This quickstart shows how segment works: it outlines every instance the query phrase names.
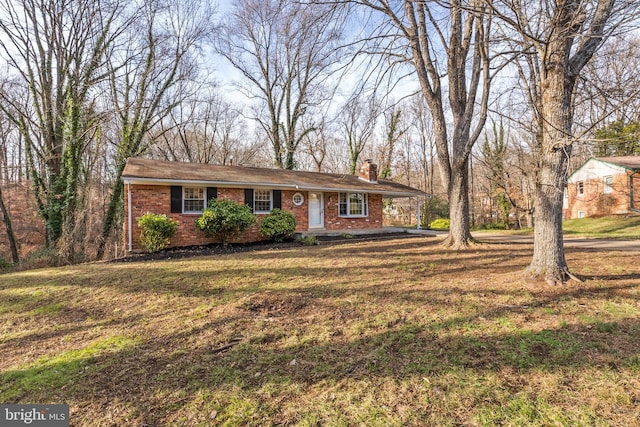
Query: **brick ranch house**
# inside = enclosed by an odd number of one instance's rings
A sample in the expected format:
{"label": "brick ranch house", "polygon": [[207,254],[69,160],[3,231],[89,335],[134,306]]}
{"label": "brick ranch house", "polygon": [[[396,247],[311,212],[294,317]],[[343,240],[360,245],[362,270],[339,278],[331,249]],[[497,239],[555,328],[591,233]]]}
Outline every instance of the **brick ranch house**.
{"label": "brick ranch house", "polygon": [[640,156],[622,156],[620,157],[611,157],[591,158],[569,176],[563,202],[563,218],[567,219],[613,215],[635,215],[640,214]]}
{"label": "brick ranch house", "polygon": [[124,234],[129,252],[141,250],[138,240],[140,232],[136,219],[147,212],[166,214],[179,222],[178,232],[171,240],[172,247],[214,243],[202,231],[195,228],[194,221],[200,216],[208,201],[213,198],[228,199],[249,205],[258,218],[258,224],[245,232],[237,242],[259,241],[263,239],[259,233],[259,221],[275,207],[292,212],[296,219],[296,232],[307,234],[326,232],[347,232],[364,229],[382,229],[383,198],[412,197],[427,196],[423,191],[390,181],[377,178],[377,166],[367,160],[359,170],[358,176],[237,166],[229,166],[162,161],[139,158],[129,158],[123,171],[125,215]]}

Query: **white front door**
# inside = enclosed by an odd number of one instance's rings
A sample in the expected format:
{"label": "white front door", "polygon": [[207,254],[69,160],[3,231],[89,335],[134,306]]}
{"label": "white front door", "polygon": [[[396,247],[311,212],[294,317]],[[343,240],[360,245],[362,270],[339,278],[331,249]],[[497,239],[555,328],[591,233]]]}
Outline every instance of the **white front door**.
{"label": "white front door", "polygon": [[317,228],[324,227],[324,221],[323,198],[323,193],[319,192],[309,192],[309,228]]}

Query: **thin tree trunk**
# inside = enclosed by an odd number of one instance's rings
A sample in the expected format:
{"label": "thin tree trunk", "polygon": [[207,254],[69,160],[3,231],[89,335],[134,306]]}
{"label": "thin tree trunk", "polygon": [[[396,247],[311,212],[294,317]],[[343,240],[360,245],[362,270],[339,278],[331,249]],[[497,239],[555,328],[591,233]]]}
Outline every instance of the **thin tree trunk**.
{"label": "thin tree trunk", "polygon": [[8,239],[12,256],[12,260],[15,265],[19,262],[19,254],[17,244],[13,230],[10,215],[8,211],[4,202],[3,195],[1,187],[0,188],[0,212],[2,215],[5,226]]}

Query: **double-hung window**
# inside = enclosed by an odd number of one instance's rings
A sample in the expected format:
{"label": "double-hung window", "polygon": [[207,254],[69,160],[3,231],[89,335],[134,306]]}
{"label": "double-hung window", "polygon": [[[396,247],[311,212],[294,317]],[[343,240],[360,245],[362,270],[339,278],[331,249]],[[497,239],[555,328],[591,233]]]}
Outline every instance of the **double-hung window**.
{"label": "double-hung window", "polygon": [[205,197],[206,193],[204,187],[183,187],[183,213],[201,213],[204,211],[205,203]]}
{"label": "double-hung window", "polygon": [[272,191],[270,190],[254,190],[254,213],[270,213],[272,209],[273,202]]}
{"label": "double-hung window", "polygon": [[368,199],[366,193],[339,193],[339,216],[344,217],[364,217],[368,216]]}
{"label": "double-hung window", "polygon": [[583,181],[579,181],[577,184],[577,194],[578,196],[582,196],[584,193],[584,183]]}

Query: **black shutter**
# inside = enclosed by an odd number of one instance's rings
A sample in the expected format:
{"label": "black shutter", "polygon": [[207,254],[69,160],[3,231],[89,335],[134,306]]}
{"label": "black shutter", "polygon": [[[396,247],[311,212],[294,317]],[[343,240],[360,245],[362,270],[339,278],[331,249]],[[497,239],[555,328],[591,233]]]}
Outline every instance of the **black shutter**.
{"label": "black shutter", "polygon": [[281,202],[282,197],[281,190],[274,190],[272,191],[273,199],[273,208],[276,209],[281,209],[282,205],[282,200]]}
{"label": "black shutter", "polygon": [[207,207],[209,202],[209,201],[213,199],[217,199],[217,187],[207,187],[206,194],[206,201]]}
{"label": "black shutter", "polygon": [[253,189],[246,189],[244,190],[245,196],[245,205],[249,206],[252,212],[253,212],[254,208],[254,193]]}
{"label": "black shutter", "polygon": [[182,186],[171,186],[171,210],[170,208],[171,213],[182,213]]}

